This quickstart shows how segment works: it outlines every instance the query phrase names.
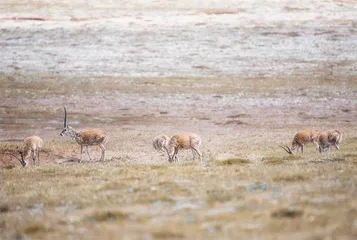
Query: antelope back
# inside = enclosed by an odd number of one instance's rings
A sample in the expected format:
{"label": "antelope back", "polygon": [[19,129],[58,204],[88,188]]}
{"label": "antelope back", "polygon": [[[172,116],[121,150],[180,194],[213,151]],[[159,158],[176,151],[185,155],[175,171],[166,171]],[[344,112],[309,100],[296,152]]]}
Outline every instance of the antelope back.
{"label": "antelope back", "polygon": [[172,137],[169,144],[171,146],[177,147],[180,149],[188,149],[192,147],[197,148],[199,147],[201,143],[201,139],[197,134],[189,133],[184,133],[182,134],[177,134]]}
{"label": "antelope back", "polygon": [[320,132],[318,139],[320,145],[323,144],[327,143],[329,139],[329,135],[328,132]]}
{"label": "antelope back", "polygon": [[43,140],[40,137],[36,136],[31,136],[27,138],[24,141],[22,149],[24,151],[35,150],[39,148],[42,148],[43,144]]}
{"label": "antelope back", "polygon": [[90,130],[83,130],[79,132],[78,133],[78,139],[77,141],[81,144],[90,145],[94,145],[105,144],[107,140],[108,136],[107,133],[101,130],[92,129]]}

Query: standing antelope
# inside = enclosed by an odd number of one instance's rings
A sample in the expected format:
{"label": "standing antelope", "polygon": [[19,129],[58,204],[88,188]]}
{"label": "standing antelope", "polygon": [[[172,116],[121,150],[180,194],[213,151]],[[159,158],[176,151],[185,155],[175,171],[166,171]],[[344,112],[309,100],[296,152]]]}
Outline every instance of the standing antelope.
{"label": "standing antelope", "polygon": [[37,165],[39,165],[40,161],[40,152],[42,148],[43,144],[43,140],[40,137],[36,136],[30,136],[25,139],[19,152],[21,156],[21,159],[17,158],[17,157],[11,154],[14,157],[19,160],[22,166],[25,167],[29,164],[28,163],[25,159],[29,157],[31,155],[33,161],[33,165],[36,165],[36,154],[37,156]]}
{"label": "standing antelope", "polygon": [[153,147],[158,151],[163,151],[165,150],[169,155],[167,147],[170,139],[167,135],[160,135],[156,136],[153,140]]}
{"label": "standing antelope", "polygon": [[191,149],[192,151],[193,156],[193,160],[195,159],[195,155],[198,154],[201,162],[202,160],[202,155],[199,149],[200,146],[202,141],[201,142],[201,137],[196,134],[192,133],[183,133],[181,134],[177,134],[172,137],[171,138],[168,143],[168,152],[169,162],[171,162],[175,160],[178,160],[177,154],[179,149]]}
{"label": "standing antelope", "polygon": [[64,107],[65,116],[64,117],[64,128],[60,134],[60,136],[68,135],[74,140],[81,146],[81,150],[80,161],[81,163],[82,159],[83,146],[85,146],[90,161],[91,161],[91,157],[89,151],[88,146],[92,146],[97,145],[101,148],[102,152],[101,156],[100,161],[104,160],[105,154],[106,149],[105,149],[104,145],[106,142],[108,137],[107,133],[101,130],[94,129],[77,131],[73,128],[67,125],[67,114],[66,107]]}
{"label": "standing antelope", "polygon": [[334,146],[337,149],[339,149],[339,147],[342,142],[342,134],[337,130],[331,130],[324,132],[320,132],[318,139],[319,151],[321,153],[328,151]]}
{"label": "standing antelope", "polygon": [[279,145],[281,147],[288,153],[291,154],[295,154],[293,153],[296,149],[296,153],[298,153],[301,147],[302,156],[303,154],[303,148],[305,144],[310,143],[310,142],[315,144],[316,148],[318,148],[318,143],[317,145],[319,131],[314,130],[302,130],[295,134],[292,143],[290,147],[286,146],[287,145],[283,146]]}

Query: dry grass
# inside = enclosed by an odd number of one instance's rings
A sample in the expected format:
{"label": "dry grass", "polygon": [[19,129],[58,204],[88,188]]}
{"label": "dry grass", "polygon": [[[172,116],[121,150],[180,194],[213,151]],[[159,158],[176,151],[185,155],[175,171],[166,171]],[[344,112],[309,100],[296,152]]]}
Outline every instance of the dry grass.
{"label": "dry grass", "polygon": [[228,159],[217,161],[217,160],[215,161],[217,165],[221,166],[224,165],[232,165],[241,164],[245,164],[249,163],[249,160],[247,159],[236,158],[232,159]]}
{"label": "dry grass", "polygon": [[[73,234],[71,229],[77,231],[85,229],[85,237],[102,235],[103,227],[113,234],[117,233],[117,229],[110,226],[117,223],[129,230],[123,233],[130,238],[141,238],[147,233],[156,239],[179,238],[192,238],[199,236],[218,238],[223,233],[228,236],[234,236],[239,233],[246,237],[252,237],[259,233],[270,236],[287,234],[291,231],[302,231],[311,237],[321,229],[330,229],[330,234],[355,236],[357,232],[350,222],[357,206],[354,200],[356,196],[357,167],[348,154],[344,161],[326,161],[316,164],[314,159],[308,157],[288,164],[267,164],[260,162],[247,164],[243,162],[210,166],[191,163],[185,164],[167,164],[156,166],[150,166],[120,163],[115,161],[104,163],[56,165],[48,164],[39,167],[27,168],[18,167],[2,171],[3,181],[1,192],[2,206],[1,214],[7,223],[3,237],[10,237],[19,234],[25,236],[34,235],[39,238],[46,238],[57,235],[67,236]],[[19,228],[14,229],[11,224],[21,219]],[[340,211],[331,211],[337,205]],[[32,218],[36,218],[36,224],[32,223]],[[349,214],[341,219],[341,214]],[[49,222],[42,221],[51,217]],[[23,182],[32,182],[24,186]]]}
{"label": "dry grass", "polygon": [[[61,84],[72,82],[74,79],[52,79],[44,78],[42,87],[37,85],[34,90],[39,98],[47,100],[34,107],[25,101],[21,107],[11,103],[0,107],[3,118],[0,122],[5,139],[21,139],[30,134],[38,134],[44,138],[45,145],[41,155],[41,166],[22,168],[19,163],[3,154],[7,152],[15,152],[22,142],[6,141],[0,143],[1,174],[0,183],[0,239],[25,238],[47,239],[52,238],[97,238],[110,239],[119,236],[130,239],[190,239],[197,238],[212,239],[241,237],[246,238],[325,238],[330,236],[352,239],[356,238],[357,156],[356,137],[351,133],[356,131],[353,123],[355,107],[351,106],[333,119],[339,119],[339,128],[345,135],[340,151],[334,150],[325,155],[319,155],[311,144],[306,147],[304,155],[289,156],[277,144],[288,144],[296,131],[308,125],[318,128],[336,128],[328,119],[311,118],[312,112],[306,112],[306,106],[297,107],[286,101],[295,96],[294,81],[290,79],[267,81],[234,81],[227,79],[140,79],[136,81],[107,78],[97,79],[100,84],[92,85],[92,80],[75,81],[74,89],[66,90]],[[62,125],[63,109],[49,107],[63,95],[68,96],[70,122],[78,121],[78,128],[93,126],[102,128],[111,133],[105,162],[88,161],[84,153],[84,162],[78,163],[80,146],[70,139],[58,137]],[[199,133],[202,137],[203,162],[191,160],[192,151],[179,151],[180,162],[169,164],[166,155],[155,152],[151,145],[152,137],[164,132],[170,135],[187,130]],[[350,96],[348,90],[322,83],[302,80],[301,87],[319,86],[319,95],[333,98],[333,90],[347,93],[338,96]],[[27,81],[17,79],[6,81],[0,91],[7,98],[16,102],[18,98],[15,89]],[[231,107],[230,102],[246,101],[254,105],[251,111]],[[26,83],[21,96],[25,99],[32,99],[36,96],[30,91],[26,93]],[[335,110],[348,107],[336,104],[327,111],[326,115],[333,115]],[[169,104],[179,104],[183,101],[193,103],[180,106],[180,111],[173,110]],[[232,120],[243,121],[250,124],[223,124]],[[99,149],[94,147],[90,150],[95,157],[100,155]],[[311,108],[317,108],[321,103],[310,100]],[[81,102],[74,94],[87,98],[88,102]],[[144,97],[136,101],[137,91]],[[98,92],[95,98],[91,97],[96,87]],[[305,112],[303,116],[296,121],[299,112]],[[95,107],[95,101],[101,101],[101,106]],[[354,83],[347,81],[346,85],[353,87]],[[27,121],[17,121],[19,115]],[[238,97],[244,89],[244,97]],[[160,92],[169,94],[156,96]],[[225,111],[216,113],[218,108]]]}

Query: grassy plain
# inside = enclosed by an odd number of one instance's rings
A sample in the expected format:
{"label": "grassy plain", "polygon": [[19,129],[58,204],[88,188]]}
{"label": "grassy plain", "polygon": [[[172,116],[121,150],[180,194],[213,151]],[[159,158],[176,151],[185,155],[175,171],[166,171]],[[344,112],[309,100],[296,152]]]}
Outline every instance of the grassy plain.
{"label": "grassy plain", "polygon": [[[275,239],[356,239],[357,233],[357,150],[354,120],[356,116],[356,78],[334,81],[314,79],[240,79],[236,78],[182,79],[126,79],[106,77],[93,79],[77,78],[32,77],[28,78],[1,76],[0,99],[1,127],[0,158],[0,238],[5,239],[232,239],[238,238]],[[110,135],[105,162],[94,161],[78,163],[79,146],[68,138],[60,138],[64,104],[68,107],[70,125],[77,128],[97,127],[106,130]],[[305,128],[325,129],[336,128],[343,132],[344,138],[340,151],[334,150],[326,155],[319,155],[312,146],[308,146],[304,156],[288,156],[277,144],[289,144],[295,132]],[[151,145],[151,139],[159,133],[171,134],[190,130],[203,136],[203,162],[191,162],[191,151],[179,152],[180,162],[170,164],[164,154],[156,153]],[[5,153],[14,152],[22,144],[19,140],[31,134],[40,135],[45,141],[40,166],[23,168]],[[100,150],[93,147],[92,153],[98,160]]]}

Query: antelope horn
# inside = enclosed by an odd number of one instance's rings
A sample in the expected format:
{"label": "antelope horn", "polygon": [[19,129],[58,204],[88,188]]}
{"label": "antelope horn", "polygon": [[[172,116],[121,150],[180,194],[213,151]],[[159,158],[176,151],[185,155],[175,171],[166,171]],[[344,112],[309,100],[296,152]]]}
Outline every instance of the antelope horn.
{"label": "antelope horn", "polygon": [[169,160],[169,162],[172,162],[172,160],[168,150],[166,146],[164,146],[164,148],[168,156]]}
{"label": "antelope horn", "polygon": [[15,158],[20,161],[21,164],[24,168],[26,165],[26,163],[23,159],[23,155],[21,152],[21,159],[20,159],[14,155],[10,153],[6,153],[9,155]]}
{"label": "antelope horn", "polygon": [[288,154],[293,154],[291,150],[288,146],[286,146],[278,145],[285,150]]}
{"label": "antelope horn", "polygon": [[64,128],[68,127],[67,126],[67,113],[65,105],[64,108],[64,114],[65,112],[64,121]]}

